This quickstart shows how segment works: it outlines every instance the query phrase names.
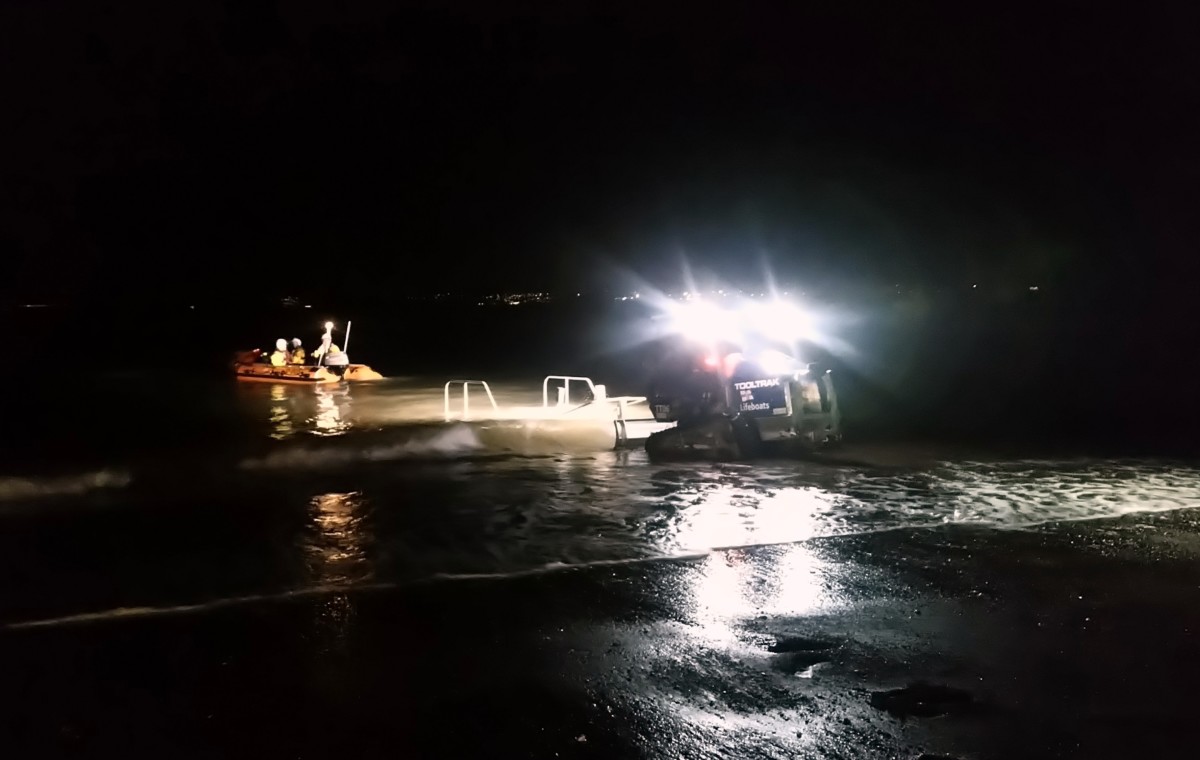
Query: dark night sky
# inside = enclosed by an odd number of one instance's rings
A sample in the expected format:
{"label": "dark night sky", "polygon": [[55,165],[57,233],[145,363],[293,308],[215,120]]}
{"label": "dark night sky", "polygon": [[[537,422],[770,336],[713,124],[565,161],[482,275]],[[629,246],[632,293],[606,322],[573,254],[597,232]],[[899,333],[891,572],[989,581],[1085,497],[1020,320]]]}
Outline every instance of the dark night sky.
{"label": "dark night sky", "polygon": [[1195,273],[1200,88],[1192,17],[1187,10],[1104,10],[1101,4],[892,3],[871,7],[841,3],[737,4],[497,3],[99,2],[8,2],[0,11],[0,246],[9,265],[4,291],[19,298],[217,294],[231,287],[322,296],[356,291],[376,295],[474,287],[560,287],[631,271],[672,286],[682,258],[730,278],[757,277],[765,261],[782,277],[864,284],[994,282],[1182,283]]}

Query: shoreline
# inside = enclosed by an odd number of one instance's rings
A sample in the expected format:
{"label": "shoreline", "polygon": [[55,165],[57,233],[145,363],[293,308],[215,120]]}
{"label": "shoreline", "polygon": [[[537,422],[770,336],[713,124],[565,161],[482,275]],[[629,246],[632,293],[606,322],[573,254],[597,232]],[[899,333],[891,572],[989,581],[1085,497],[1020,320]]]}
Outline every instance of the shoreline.
{"label": "shoreline", "polygon": [[1183,510],[1004,531],[962,526],[814,539],[796,544],[718,551],[699,559],[573,569],[546,574],[290,599],[187,614],[4,632],[1,662],[12,686],[3,723],[13,752],[41,756],[200,755],[317,756],[330,752],[445,757],[474,753],[544,757],[640,757],[682,756],[915,757],[923,752],[963,758],[1038,756],[1117,758],[1177,746],[1191,735],[1190,689],[1200,665],[1185,655],[1200,624],[1200,596],[1193,568],[1200,557],[1200,514]]}

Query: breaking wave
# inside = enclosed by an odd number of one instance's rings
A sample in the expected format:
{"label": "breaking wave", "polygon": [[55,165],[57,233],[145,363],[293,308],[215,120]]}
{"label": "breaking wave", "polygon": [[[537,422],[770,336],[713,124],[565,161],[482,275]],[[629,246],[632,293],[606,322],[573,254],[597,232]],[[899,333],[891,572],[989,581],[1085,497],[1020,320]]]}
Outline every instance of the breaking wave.
{"label": "breaking wave", "polygon": [[[83,545],[95,562],[78,562],[81,548],[65,522],[19,525],[0,537],[0,549],[28,552],[55,569],[36,584],[9,589],[11,608],[21,610],[18,620],[0,620],[0,629],[94,622],[105,619],[195,612],[307,595],[385,589],[425,582],[508,579],[554,572],[662,560],[693,560],[714,552],[884,532],[938,530],[952,526],[1004,530],[1200,507],[1200,466],[1188,462],[1108,460],[947,461],[912,469],[837,466],[797,462],[654,465],[641,453],[595,455],[513,456],[510,451],[525,439],[562,441],[554,430],[463,424],[449,427],[413,427],[377,438],[344,439],[336,446],[278,449],[258,458],[222,462],[245,468],[251,478],[213,481],[213,488],[177,510],[171,531],[144,516],[163,514],[156,472],[139,473],[136,489],[153,509],[113,516],[113,536],[125,536],[129,526],[151,525],[156,540],[189,542],[199,529],[207,544],[181,553],[147,551],[143,564],[114,566],[114,593],[95,599],[87,573],[117,542],[100,540]],[[0,479],[0,498],[13,500],[125,486],[128,475],[105,471],[67,478]],[[242,484],[268,481],[271,498],[241,500]],[[388,468],[356,467],[354,463],[413,461],[398,480]],[[139,577],[149,573],[173,579],[165,597],[156,582],[143,589]],[[258,567],[264,556],[272,563],[251,577],[225,571],[227,567]],[[289,516],[289,520],[262,520],[263,512],[248,512],[246,504]],[[250,533],[213,528],[243,520],[249,514]],[[305,469],[331,468],[312,480],[293,476]]]}
{"label": "breaking wave", "polygon": [[592,453],[611,450],[614,442],[612,428],[608,423],[572,424],[549,421],[508,421],[459,423],[452,426],[415,425],[396,428],[381,434],[386,440],[366,434],[333,438],[322,444],[290,447],[243,459],[238,467],[245,471],[263,471],[295,469],[327,469],[375,462],[472,457],[537,457],[575,453]]}
{"label": "breaking wave", "polygon": [[758,470],[744,466],[662,469],[652,477],[653,486],[642,494],[652,506],[666,510],[666,516],[647,508],[643,534],[660,546],[681,549],[720,549],[871,532],[967,525],[997,529],[1022,529],[1048,523],[1098,519],[1200,507],[1200,468],[1181,464],[1092,460],[1073,461],[946,462],[929,469],[898,473],[856,468],[770,468]]}
{"label": "breaking wave", "polygon": [[0,477],[0,502],[32,500],[42,498],[69,496],[80,496],[90,492],[105,489],[119,489],[127,487],[132,479],[128,473],[121,471],[102,470],[94,472],[74,475],[24,478],[18,477]]}
{"label": "breaking wave", "polygon": [[376,462],[431,457],[450,457],[481,452],[485,448],[476,431],[467,425],[457,425],[452,427],[428,431],[400,442],[352,448],[344,446],[315,448],[306,447],[289,449],[273,452],[264,456],[247,458],[239,464],[243,470],[263,470],[313,468],[326,468],[361,462]]}

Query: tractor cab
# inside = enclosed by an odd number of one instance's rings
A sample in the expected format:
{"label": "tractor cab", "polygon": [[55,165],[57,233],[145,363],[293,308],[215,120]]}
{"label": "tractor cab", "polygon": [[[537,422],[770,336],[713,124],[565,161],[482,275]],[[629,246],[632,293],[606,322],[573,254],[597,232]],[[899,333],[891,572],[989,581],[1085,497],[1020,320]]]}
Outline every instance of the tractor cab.
{"label": "tractor cab", "polygon": [[651,411],[658,422],[677,422],[677,427],[651,437],[646,448],[654,454],[684,453],[693,449],[720,450],[740,458],[783,446],[814,450],[841,439],[840,411],[830,371],[797,359],[791,347],[797,342],[770,338],[767,330],[744,330],[735,337],[701,341],[681,339],[665,352],[648,394]]}

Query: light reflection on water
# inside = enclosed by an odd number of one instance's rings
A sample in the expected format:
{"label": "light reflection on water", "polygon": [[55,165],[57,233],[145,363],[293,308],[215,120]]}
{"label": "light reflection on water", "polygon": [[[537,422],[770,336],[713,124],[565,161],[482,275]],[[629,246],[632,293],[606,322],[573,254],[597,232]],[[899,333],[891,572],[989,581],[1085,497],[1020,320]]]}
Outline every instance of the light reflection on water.
{"label": "light reflection on water", "polygon": [[[283,441],[303,436],[335,437],[358,431],[376,430],[393,425],[439,423],[444,420],[442,388],[423,385],[414,386],[414,380],[401,378],[367,383],[301,384],[246,382],[238,383],[237,390],[242,413],[251,420],[261,419],[265,412],[268,438]],[[529,399],[519,386],[495,384],[492,389],[499,402],[506,407],[519,402],[528,403]],[[607,443],[611,438],[605,437],[602,442]]]}
{"label": "light reflection on water", "polygon": [[[278,441],[283,441],[302,434],[324,437],[341,435],[350,431],[354,426],[351,416],[352,406],[352,392],[347,384],[309,386],[281,384],[270,384],[268,392],[269,404],[268,409],[269,437]],[[257,389],[249,389],[246,393],[252,393]]]}
{"label": "light reflection on water", "polygon": [[[640,454],[475,460],[380,470],[380,476],[351,468],[346,480],[362,483],[362,491],[325,492],[314,501],[315,549],[323,559],[321,581],[395,580],[464,575],[502,576],[569,566],[695,555],[725,549],[702,559],[685,592],[706,638],[727,639],[736,619],[759,614],[811,615],[842,604],[829,592],[832,569],[813,549],[808,539],[899,529],[920,529],[956,523],[1015,529],[1054,520],[1065,521],[1200,506],[1200,479],[1195,468],[1141,462],[1067,462],[949,463],[921,471],[889,472],[801,464],[654,466]],[[379,543],[384,561],[366,556],[361,519],[382,527],[369,540]],[[743,562],[740,547],[773,546],[751,564]]]}
{"label": "light reflection on water", "polygon": [[272,429],[271,437],[277,440],[282,440],[291,436],[294,432],[294,424],[292,418],[290,400],[287,386],[280,384],[270,385],[270,398],[271,404],[269,412],[269,419]]}
{"label": "light reflection on water", "polygon": [[316,413],[305,421],[310,426],[314,433],[327,436],[338,435],[348,431],[352,426],[347,417],[351,401],[349,385],[337,385],[332,387],[320,386],[314,388],[316,407]]}
{"label": "light reflection on water", "polygon": [[[328,594],[315,606],[314,625],[319,647],[325,652],[343,652],[348,646],[356,609],[348,595],[339,591],[370,579],[373,571],[366,559],[368,534],[364,527],[362,498],[360,493],[327,492],[313,497],[310,506],[313,533],[308,546],[312,586],[325,589],[338,589],[337,593]],[[325,662],[322,667],[334,667]]]}
{"label": "light reflection on water", "polygon": [[[269,439],[231,463],[219,458],[195,478],[193,458],[174,464],[190,487],[172,489],[175,479],[133,467],[129,476],[0,480],[0,504],[24,515],[103,504],[113,515],[90,546],[106,547],[139,530],[150,538],[129,550],[144,552],[115,586],[128,590],[128,604],[145,602],[137,576],[179,578],[177,600],[187,604],[214,592],[239,595],[361,583],[397,583],[460,575],[504,576],[595,563],[633,562],[706,553],[713,549],[775,544],[770,572],[743,579],[735,551],[703,560],[693,591],[697,612],[716,622],[754,609],[801,613],[838,602],[821,594],[829,572],[803,540],[888,530],[915,530],[963,524],[996,529],[1018,529],[1047,522],[1093,519],[1200,506],[1200,469],[1191,464],[1148,460],[943,462],[921,468],[883,470],[786,462],[656,465],[643,453],[578,447],[581,438],[514,425],[389,425],[381,423],[440,407],[440,394],[389,383],[328,388],[246,383],[237,388],[238,417],[254,435]],[[60,574],[52,593],[31,587],[27,595],[69,606],[75,577],[60,568],[83,565],[69,521],[46,520],[32,533],[0,532],[0,554],[34,556]],[[165,536],[155,518],[165,505],[178,509],[180,532]],[[182,540],[190,553],[163,551],[155,542]],[[247,530],[214,531],[212,525],[242,524]],[[224,453],[228,442],[217,439],[213,450]],[[205,535],[203,545],[178,537]],[[36,538],[36,553],[25,547]]]}
{"label": "light reflection on water", "polygon": [[822,530],[816,518],[817,512],[826,509],[833,497],[831,493],[812,487],[788,488],[765,494],[752,494],[731,486],[715,488],[704,496],[702,509],[682,511],[675,530],[674,543],[683,551],[743,546],[756,544],[801,541],[820,534]]}
{"label": "light reflection on water", "polygon": [[309,545],[315,584],[328,586],[345,584],[363,580],[370,574],[365,559],[365,548],[366,538],[360,513],[360,493],[333,493],[319,494],[312,499],[311,510],[314,534]]}
{"label": "light reflection on water", "polygon": [[[348,580],[367,577],[400,581],[443,575],[501,575],[598,562],[639,561],[766,545],[790,545],[794,548],[773,555],[777,578],[759,578],[751,603],[759,607],[807,609],[821,600],[813,589],[824,569],[802,542],[815,538],[962,524],[1008,529],[1040,524],[1200,506],[1200,477],[1195,469],[1139,463],[1076,464],[1051,463],[947,464],[923,471],[893,473],[774,463],[759,467],[698,465],[664,470],[647,463],[643,455],[609,455],[455,460],[414,465],[376,457],[361,466],[350,463],[341,474],[318,473],[346,487],[314,496],[314,531],[304,537],[328,561],[328,577]],[[272,477],[304,478],[312,460],[295,459],[295,469],[272,470]],[[364,555],[362,521],[374,526],[371,541],[381,547],[377,559]],[[401,457],[421,451],[393,445],[388,451]],[[712,584],[727,582],[725,570],[714,568]],[[712,602],[714,594],[698,591],[699,596]]]}

